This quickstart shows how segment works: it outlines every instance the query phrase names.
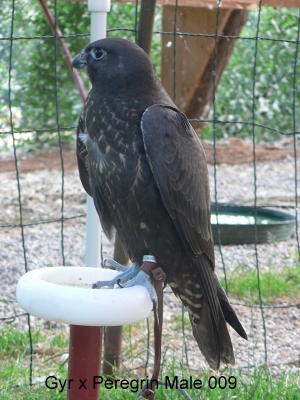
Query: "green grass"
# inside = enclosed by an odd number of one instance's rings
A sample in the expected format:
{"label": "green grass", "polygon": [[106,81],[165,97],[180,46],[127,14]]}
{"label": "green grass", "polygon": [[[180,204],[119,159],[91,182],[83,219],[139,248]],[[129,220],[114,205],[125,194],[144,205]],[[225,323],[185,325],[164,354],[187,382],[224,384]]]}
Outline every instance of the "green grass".
{"label": "green grass", "polygon": [[[12,327],[8,327],[2,331],[0,339],[0,376],[1,400],[16,398],[28,400],[61,399],[66,399],[66,389],[60,391],[59,386],[55,388],[55,380],[48,381],[53,385],[53,389],[48,389],[45,384],[46,377],[51,375],[63,380],[67,379],[67,370],[66,365],[59,365],[57,361],[59,355],[67,351],[67,340],[66,335],[49,330],[44,333],[37,331],[33,333],[34,350],[33,359],[33,386],[29,387],[29,342],[27,333],[19,331]],[[193,400],[208,399],[212,400],[223,399],[254,399],[273,400],[277,399],[294,400],[299,399],[300,379],[300,374],[296,375],[285,373],[278,379],[272,376],[266,368],[259,368],[251,372],[242,372],[236,369],[226,369],[219,375],[210,375],[209,371],[203,372],[189,372],[174,358],[163,363],[161,380],[165,381],[168,376],[171,383],[176,382],[176,375],[178,385],[185,389]],[[129,373],[125,374],[118,373],[117,378],[124,379],[123,384],[127,382],[128,388],[121,388],[119,381],[115,388],[110,380],[106,380],[106,386],[101,386],[101,399],[132,400],[137,398],[137,390],[141,385],[141,378]],[[156,391],[156,399],[183,399],[182,395],[174,389],[166,389],[160,386]],[[137,326],[132,329],[126,328],[126,335],[133,333]],[[131,350],[135,350],[133,344]]]}
{"label": "green grass", "polygon": [[187,329],[191,330],[191,327],[189,318],[187,314],[187,313],[182,314],[184,315],[181,314],[174,317],[173,325],[173,329],[177,331],[181,330],[183,325],[184,325],[185,329]]}
{"label": "green grass", "polygon": [[[288,298],[299,298],[300,290],[300,264],[295,267],[286,267],[279,271],[273,268],[266,272],[260,272],[259,279],[263,303],[277,303],[279,299]],[[258,282],[257,271],[241,264],[231,273],[227,273],[228,292],[230,296],[236,297],[252,303],[259,303],[258,290]],[[220,281],[223,287],[225,287],[225,282],[224,278],[220,278]]]}
{"label": "green grass", "polygon": [[32,332],[33,354],[33,381],[43,381],[30,387],[29,384],[30,346],[28,332],[22,332],[9,325],[1,331],[0,342],[0,376],[1,400],[15,398],[28,399],[47,399],[51,398],[64,399],[66,394],[59,394],[55,393],[51,394],[46,390],[43,377],[55,373],[61,376],[67,376],[67,371],[65,365],[60,366],[58,362],[60,358],[61,354],[68,351],[68,339],[65,335],[50,331],[46,333],[36,330]]}
{"label": "green grass", "polygon": [[[53,389],[46,388],[45,382],[46,376],[54,376],[64,381],[67,377],[67,365],[63,362],[62,355],[68,352],[68,334],[65,329],[33,330],[32,334],[33,352],[33,386],[29,387],[30,347],[28,333],[19,331],[11,325],[2,330],[0,337],[0,376],[1,400],[16,398],[28,400],[59,399],[66,399],[66,389],[60,392],[59,385],[55,388],[55,381],[51,381]],[[286,372],[279,377],[274,377],[266,368],[259,368],[247,372],[236,369],[226,369],[218,376],[210,378],[209,371],[188,371],[172,354],[167,357],[165,352],[162,357],[161,372],[163,382],[168,375],[171,382],[178,375],[178,384],[185,388],[192,399],[214,399],[254,399],[273,400],[277,399],[292,400],[299,398],[300,382],[300,373],[293,374]],[[116,373],[116,377],[120,379],[126,379],[128,388],[121,388],[119,382],[116,388],[111,386],[111,382],[107,381],[107,387],[101,385],[101,399],[136,399],[137,395],[136,385],[141,386],[141,377],[144,373],[143,366],[138,370],[134,369],[137,360],[143,359],[147,341],[146,321],[123,327],[123,338],[124,342],[122,358],[130,370]],[[266,272],[260,272],[260,286],[264,303],[277,302],[285,297],[289,302],[299,297],[300,289],[300,264],[295,267],[286,267],[279,272],[272,268]],[[232,273],[227,275],[229,294],[252,303],[258,302],[256,270],[245,266],[240,266]],[[156,400],[165,399],[183,399],[182,395],[174,390],[159,387],[156,392]],[[180,330],[182,326],[182,315],[174,315],[171,325],[174,331]],[[202,381],[201,388],[191,386],[190,375],[193,383],[197,379]],[[186,329],[190,329],[187,315],[184,313],[184,324]],[[199,386],[199,380],[195,383]]]}

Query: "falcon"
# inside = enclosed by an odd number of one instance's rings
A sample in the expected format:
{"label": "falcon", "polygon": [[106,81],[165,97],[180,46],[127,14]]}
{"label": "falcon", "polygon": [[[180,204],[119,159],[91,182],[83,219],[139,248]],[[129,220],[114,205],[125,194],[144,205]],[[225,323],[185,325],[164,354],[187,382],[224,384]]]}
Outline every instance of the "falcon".
{"label": "falcon", "polygon": [[226,321],[246,340],[247,336],[215,274],[215,254],[210,219],[210,199],[208,171],[204,150],[196,134],[185,115],[177,108],[164,89],[147,54],[135,44],[127,40],[111,38],[96,41],[86,46],[71,62],[74,68],[84,68],[92,85],[79,120],[77,130],[77,156],[80,178],[85,190],[93,199],[104,232],[110,240],[116,230],[124,248],[132,262],[132,268],[120,267],[121,273],[118,278],[108,282],[96,282],[94,287],[108,286],[112,288],[118,280],[125,286],[140,284],[148,286],[151,297],[155,296],[144,273],[140,269],[145,255],[151,255],[167,275],[166,281],[188,310],[194,336],[203,355],[213,370],[218,370],[221,362],[227,364],[235,364],[234,353]]}

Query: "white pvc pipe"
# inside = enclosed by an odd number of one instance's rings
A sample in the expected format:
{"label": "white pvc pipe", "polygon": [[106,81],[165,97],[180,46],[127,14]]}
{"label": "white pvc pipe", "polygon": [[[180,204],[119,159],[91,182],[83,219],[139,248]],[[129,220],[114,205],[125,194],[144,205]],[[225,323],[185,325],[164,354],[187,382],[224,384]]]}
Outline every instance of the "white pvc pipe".
{"label": "white pvc pipe", "polygon": [[[87,204],[86,209],[87,211],[86,231],[86,248],[85,263],[87,267],[100,267],[100,244],[101,238],[100,231],[101,231],[98,214],[97,213],[92,198],[87,195]],[[91,13],[91,42],[101,39],[106,37],[107,14],[110,10],[111,0],[88,0],[88,9]]]}
{"label": "white pvc pipe", "polygon": [[114,278],[119,272],[106,269],[102,269],[75,267],[48,267],[31,271],[23,275],[18,282],[16,294],[19,305],[26,311],[31,314],[47,320],[83,326],[113,326],[131,324],[146,319],[151,313],[153,306],[148,290],[142,286],[111,290],[107,289],[93,290],[91,285],[98,280],[109,280]]}
{"label": "white pvc pipe", "polygon": [[110,10],[111,2],[110,0],[88,0],[88,9],[91,13],[91,42],[101,39],[106,37],[106,28],[107,14]]}
{"label": "white pvc pipe", "polygon": [[93,200],[89,195],[87,195],[86,212],[86,244],[85,265],[88,267],[100,267],[100,259],[101,229],[98,215],[95,208]]}

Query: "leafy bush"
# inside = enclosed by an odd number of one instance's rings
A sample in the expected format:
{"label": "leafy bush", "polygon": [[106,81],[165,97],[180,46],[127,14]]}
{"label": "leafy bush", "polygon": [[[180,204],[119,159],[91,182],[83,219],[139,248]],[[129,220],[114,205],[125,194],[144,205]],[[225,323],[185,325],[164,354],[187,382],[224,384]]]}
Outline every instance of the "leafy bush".
{"label": "leafy bush", "polygon": [[[28,135],[23,134],[19,136],[19,145],[33,143],[34,145],[57,144],[57,133],[58,127],[67,127],[75,125],[81,105],[78,93],[59,46],[53,38],[53,34],[39,3],[31,1],[20,1],[15,3],[15,9],[13,31],[13,36],[19,39],[13,41],[11,63],[11,104],[15,109],[21,109],[21,120],[14,121],[14,128],[30,130]],[[87,33],[87,37],[68,37],[67,42],[71,54],[76,54],[80,48],[84,47],[89,38],[89,14],[84,3],[58,3],[57,16],[59,26],[64,35]],[[9,12],[10,6],[6,1],[5,19],[0,23],[5,29],[5,37],[11,37],[10,26],[13,15]],[[0,68],[4,73],[4,81],[8,82],[9,56],[0,64]],[[9,89],[8,85],[2,89],[4,93],[1,104],[9,102]],[[4,53],[9,55],[10,48],[10,42],[6,40],[1,43]],[[61,140],[68,140],[70,135],[69,129],[63,129],[61,133]],[[52,2],[49,6],[55,15]],[[3,128],[11,128],[7,122]]]}
{"label": "leafy bush", "polygon": [[[18,141],[18,145],[29,148],[46,145],[57,145],[58,137],[57,132],[59,128],[62,141],[69,141],[75,137],[74,133],[82,103],[60,48],[53,38],[53,33],[39,3],[34,1],[27,1],[23,0],[15,3],[13,34],[18,39],[13,41],[11,61],[9,57],[10,51],[10,40],[0,41],[0,55],[6,55],[0,61],[0,69],[3,79],[1,88],[0,113],[0,130],[5,131],[10,131],[10,125],[9,110],[7,106],[10,97],[13,114],[13,128],[20,130],[29,130],[28,134],[24,133],[14,136]],[[49,2],[49,7],[53,15],[57,16],[58,25],[64,36],[72,56],[78,53],[90,40],[90,14],[87,9],[86,3],[62,2],[57,2],[57,10],[54,9],[54,4]],[[134,17],[135,7],[131,5],[112,3],[112,11],[109,15],[108,28],[125,26],[134,30]],[[4,18],[0,23],[2,36],[8,39],[11,35],[11,29],[12,15],[11,6],[7,1],[4,5]],[[134,41],[134,32],[124,30],[125,34],[118,32],[112,32],[109,36],[123,36]],[[85,74],[80,74],[88,90],[89,84]],[[11,79],[10,92],[8,85],[10,64],[11,66]]]}
{"label": "leafy bush", "polygon": [[[224,74],[216,96],[215,119],[231,122],[224,124],[216,124],[216,137],[237,136],[245,138],[251,137],[252,133],[253,109],[253,81],[255,81],[254,112],[254,122],[262,126],[258,126],[254,129],[258,139],[271,140],[280,138],[280,134],[272,129],[287,133],[300,130],[300,75],[299,71],[300,59],[300,52],[297,45],[299,24],[299,11],[294,9],[284,9],[262,8],[260,20],[256,55],[256,44],[258,11],[252,11],[244,28],[241,33],[242,39],[238,40],[229,63]],[[296,127],[293,126],[293,114],[295,110]],[[295,89],[295,104],[294,101],[294,87]]]}

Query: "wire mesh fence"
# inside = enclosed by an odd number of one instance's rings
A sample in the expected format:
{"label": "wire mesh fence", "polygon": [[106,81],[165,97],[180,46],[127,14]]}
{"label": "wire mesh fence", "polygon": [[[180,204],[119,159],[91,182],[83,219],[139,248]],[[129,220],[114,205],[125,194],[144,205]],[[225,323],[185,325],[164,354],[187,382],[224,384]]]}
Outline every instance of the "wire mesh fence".
{"label": "wire mesh fence", "polygon": [[[211,163],[209,167],[212,201],[248,204],[256,208],[261,205],[285,209],[296,216],[296,227],[292,237],[284,242],[257,243],[256,230],[253,245],[216,246],[218,275],[222,277],[229,294],[234,293],[234,272],[239,271],[242,276],[251,271],[255,272],[255,297],[247,287],[239,300],[235,294],[232,301],[249,335],[248,345],[232,333],[238,367],[246,369],[265,364],[274,368],[277,372],[288,367],[299,368],[299,294],[286,295],[275,299],[267,296],[263,278],[283,274],[286,269],[299,271],[298,197],[299,193],[298,150],[298,136],[300,132],[300,78],[299,55],[300,9],[272,9],[261,7],[251,12],[241,33],[237,35],[225,34],[222,24],[223,10],[220,2],[214,11],[213,32],[203,31],[200,24],[194,32],[180,30],[180,19],[185,11],[178,0],[172,8],[171,30],[162,30],[169,24],[162,5],[157,6],[153,40],[152,57],[158,74],[168,83],[163,59],[171,52],[172,59],[168,66],[171,78],[170,94],[184,110],[182,82],[188,74],[182,69],[182,60],[197,64],[189,38],[208,38],[212,40],[212,57],[211,71],[212,103],[197,117],[191,114],[191,120],[204,139],[211,141]],[[24,272],[40,267],[58,265],[84,265],[85,221],[85,196],[78,177],[73,143],[77,120],[82,104],[59,47],[57,35],[51,32],[40,5],[32,2],[16,2],[12,0],[4,4],[0,44],[2,84],[0,128],[2,152],[0,168],[2,187],[0,195],[3,213],[0,222],[1,254],[1,322],[3,327],[9,323],[28,332],[30,354],[29,383],[34,381],[34,345],[31,331],[37,327],[45,328],[41,321],[23,312],[16,304],[15,291],[17,281]],[[170,291],[165,292],[165,338],[163,364],[173,357],[192,371],[206,367],[193,341],[185,312]],[[77,54],[89,40],[89,17],[84,4],[55,2],[51,6],[56,23],[73,55]],[[122,37],[136,41],[139,4],[113,4],[108,23],[108,37]],[[244,150],[240,142],[231,137],[246,139],[249,163],[235,165],[233,153],[231,163],[220,164],[220,151],[218,138],[241,145],[234,148],[236,152]],[[147,368],[151,366],[151,325],[147,324],[147,347],[141,356],[140,352],[145,343],[137,345],[138,356],[127,369],[147,374]],[[221,81],[218,70],[218,44],[223,38],[228,41],[238,39]],[[282,159],[265,162],[257,158],[261,140],[272,140],[273,153],[279,148],[289,149],[288,156]],[[102,240],[103,257],[112,256],[112,246],[103,235]],[[133,329],[138,340],[144,335]],[[272,295],[272,280],[267,285]]]}

